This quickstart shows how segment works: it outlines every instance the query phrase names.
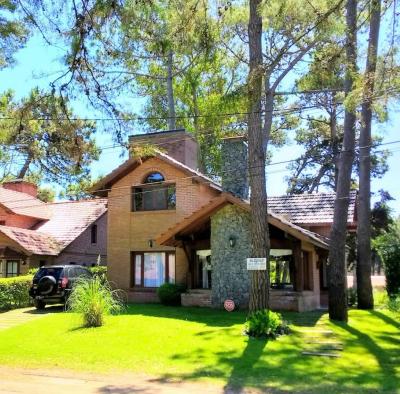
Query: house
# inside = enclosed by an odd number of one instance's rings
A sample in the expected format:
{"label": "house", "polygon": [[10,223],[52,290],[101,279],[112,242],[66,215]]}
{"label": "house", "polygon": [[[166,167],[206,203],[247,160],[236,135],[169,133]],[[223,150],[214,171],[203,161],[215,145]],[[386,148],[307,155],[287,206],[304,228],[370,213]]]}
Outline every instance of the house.
{"label": "house", "polygon": [[95,264],[100,254],[102,263],[106,262],[107,255],[106,248],[107,211],[107,199],[93,199],[74,202],[70,201],[65,202],[45,203],[36,198],[37,194],[37,188],[34,184],[20,180],[3,183],[0,188],[0,277],[9,277],[24,274],[30,269],[47,264]]}
{"label": "house", "polygon": [[[156,288],[166,282],[187,284],[188,292],[182,295],[182,304],[187,305],[210,305],[221,308],[225,299],[233,299],[238,306],[244,308],[248,305],[250,276],[245,260],[250,256],[250,206],[247,199],[249,191],[247,172],[247,144],[240,138],[225,139],[222,145],[223,166],[221,184],[197,171],[197,146],[192,136],[183,130],[172,131],[131,136],[130,143],[132,148],[149,143],[162,149],[155,154],[144,157],[131,157],[94,186],[93,193],[108,198],[108,278],[118,287],[126,291],[131,302],[157,301]],[[266,219],[269,224],[271,243],[271,308],[301,311],[320,307],[320,297],[324,284],[328,243],[326,236],[332,223],[334,195],[326,194],[307,197],[270,198],[271,208]],[[352,195],[349,217],[349,228],[355,224],[355,195]]]}

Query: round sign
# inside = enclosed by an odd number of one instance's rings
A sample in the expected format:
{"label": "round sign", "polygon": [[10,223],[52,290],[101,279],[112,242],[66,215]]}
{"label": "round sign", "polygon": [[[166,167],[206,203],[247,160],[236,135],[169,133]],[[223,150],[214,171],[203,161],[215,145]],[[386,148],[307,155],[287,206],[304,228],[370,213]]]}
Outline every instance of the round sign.
{"label": "round sign", "polygon": [[224,307],[226,311],[231,312],[235,309],[235,304],[233,300],[227,299],[224,303]]}

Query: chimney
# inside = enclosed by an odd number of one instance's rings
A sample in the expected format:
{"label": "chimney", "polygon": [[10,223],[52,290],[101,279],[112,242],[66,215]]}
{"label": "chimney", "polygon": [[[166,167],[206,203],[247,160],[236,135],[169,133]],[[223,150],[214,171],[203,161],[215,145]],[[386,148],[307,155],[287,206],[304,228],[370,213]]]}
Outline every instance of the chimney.
{"label": "chimney", "polygon": [[222,182],[222,188],[224,192],[229,192],[242,199],[247,199],[249,195],[248,161],[248,147],[244,137],[238,136],[230,137],[223,139],[221,152],[222,164],[222,172],[221,176]]}
{"label": "chimney", "polygon": [[23,193],[30,195],[36,198],[37,196],[37,185],[34,184],[30,182],[22,180],[23,179],[15,179],[15,180],[4,182],[2,185],[3,188]]}
{"label": "chimney", "polygon": [[198,146],[196,141],[193,136],[185,131],[185,129],[176,129],[178,130],[173,130],[134,135],[129,136],[129,143],[132,149],[136,146],[151,145],[159,149],[176,160],[195,170],[198,168]]}

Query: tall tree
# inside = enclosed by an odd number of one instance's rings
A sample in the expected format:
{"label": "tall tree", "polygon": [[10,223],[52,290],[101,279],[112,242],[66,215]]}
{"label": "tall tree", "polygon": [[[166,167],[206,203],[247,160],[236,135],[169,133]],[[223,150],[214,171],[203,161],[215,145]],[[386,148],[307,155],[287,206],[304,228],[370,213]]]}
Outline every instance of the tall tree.
{"label": "tall tree", "polygon": [[[351,180],[351,174],[354,158],[356,118],[355,108],[348,102],[345,112],[343,146],[339,159],[339,168],[334,213],[334,217],[330,239],[328,275],[329,279],[329,317],[334,320],[347,321],[348,317],[346,289],[346,269],[345,260],[346,250],[347,218]],[[353,82],[357,68],[357,51],[356,47],[357,37],[357,0],[347,0],[346,5],[346,73],[344,86],[346,98],[350,96],[353,86]]]}
{"label": "tall tree", "polygon": [[45,94],[37,89],[33,89],[29,96],[18,102],[13,101],[12,93],[8,93],[6,106],[2,106],[3,118],[2,129],[3,133],[0,148],[2,155],[2,159],[0,163],[0,168],[3,172],[3,177],[30,178],[34,177],[37,182],[44,181],[60,183],[75,181],[87,176],[91,162],[97,159],[99,152],[93,138],[95,123],[81,120],[75,117],[72,111],[63,100],[50,94]]}
{"label": "tall tree", "polygon": [[372,142],[371,133],[372,111],[376,69],[377,65],[378,47],[379,35],[381,16],[381,0],[370,0],[370,21],[368,47],[362,99],[361,116],[361,125],[359,143],[359,193],[358,214],[357,237],[357,300],[359,309],[372,309],[374,305],[371,278],[371,172],[371,146]]}
{"label": "tall tree", "polygon": [[[262,31],[262,19],[260,13],[261,0],[250,0],[249,5],[250,9],[248,29],[249,47],[249,58],[248,97],[249,105],[248,128],[248,160],[251,194],[250,198],[251,214],[251,249],[252,257],[266,258],[268,261],[269,251],[269,240],[267,216],[267,203],[265,167],[267,142],[267,135],[263,132],[262,123],[262,96],[263,76]],[[261,271],[252,271],[251,278],[249,308],[250,312],[262,309],[269,308],[269,270]]]}

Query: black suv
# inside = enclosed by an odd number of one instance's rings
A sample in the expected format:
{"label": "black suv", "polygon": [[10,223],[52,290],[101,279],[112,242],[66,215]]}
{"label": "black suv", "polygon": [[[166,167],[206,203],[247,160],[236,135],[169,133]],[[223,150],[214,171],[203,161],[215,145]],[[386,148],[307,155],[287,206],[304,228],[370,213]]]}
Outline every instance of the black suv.
{"label": "black suv", "polygon": [[33,279],[29,294],[34,300],[35,307],[40,310],[45,308],[46,304],[65,304],[75,282],[79,279],[90,279],[92,276],[91,272],[85,267],[76,265],[58,265],[53,266],[42,266],[35,275]]}

